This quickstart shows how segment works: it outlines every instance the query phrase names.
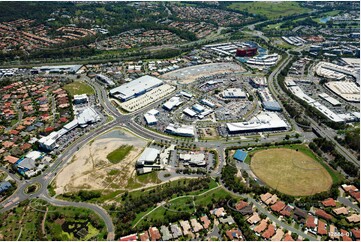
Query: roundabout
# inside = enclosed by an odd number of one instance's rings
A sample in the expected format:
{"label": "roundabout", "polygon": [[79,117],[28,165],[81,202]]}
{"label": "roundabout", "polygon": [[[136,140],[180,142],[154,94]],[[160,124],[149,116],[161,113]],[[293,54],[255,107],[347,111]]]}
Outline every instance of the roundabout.
{"label": "roundabout", "polygon": [[332,178],[326,169],[317,161],[301,151],[285,148],[274,148],[276,149],[263,150],[256,152],[251,159],[251,168],[255,175],[266,184],[272,188],[289,195],[296,196],[306,196],[329,190],[332,184]]}

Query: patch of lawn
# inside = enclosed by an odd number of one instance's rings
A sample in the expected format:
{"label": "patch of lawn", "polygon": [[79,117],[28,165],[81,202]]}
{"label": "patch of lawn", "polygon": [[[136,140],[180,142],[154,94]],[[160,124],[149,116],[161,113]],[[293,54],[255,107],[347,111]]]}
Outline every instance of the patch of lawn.
{"label": "patch of lawn", "polygon": [[95,94],[94,89],[90,86],[84,82],[79,81],[75,81],[75,82],[70,83],[64,86],[63,88],[68,91],[71,96],[83,94],[91,95]]}
{"label": "patch of lawn", "polygon": [[132,150],[133,146],[129,145],[123,145],[121,146],[107,155],[107,159],[112,163],[114,164],[118,163],[125,158],[128,153]]}
{"label": "patch of lawn", "polygon": [[108,174],[108,175],[113,176],[119,174],[120,171],[116,169],[113,169],[109,171]]}
{"label": "patch of lawn", "polygon": [[267,2],[264,1],[260,2],[240,2],[229,4],[228,8],[242,11],[246,11],[250,13],[259,15],[264,16],[269,19],[275,19],[281,17],[310,12],[311,10],[303,7],[297,2],[279,1],[275,2],[267,1]]}
{"label": "patch of lawn", "polygon": [[139,175],[137,175],[137,180],[142,183],[159,183],[161,182],[158,177],[158,173],[157,171],[153,171],[153,172],[145,174]]}

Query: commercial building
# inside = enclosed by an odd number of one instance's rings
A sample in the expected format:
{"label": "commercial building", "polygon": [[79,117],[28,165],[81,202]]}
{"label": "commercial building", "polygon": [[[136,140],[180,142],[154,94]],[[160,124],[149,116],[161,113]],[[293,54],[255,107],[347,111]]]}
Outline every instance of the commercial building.
{"label": "commercial building", "polygon": [[331,105],[336,106],[340,106],[341,104],[338,100],[332,97],[325,93],[322,93],[318,95],[318,96],[331,104]]}
{"label": "commercial building", "polygon": [[181,90],[180,94],[187,98],[191,98],[194,96],[192,94],[182,91]]}
{"label": "commercial building", "polygon": [[357,81],[359,78],[360,73],[358,69],[358,71],[354,68],[347,66],[341,66],[336,64],[325,62],[321,62],[316,65],[315,70],[316,74],[320,76],[332,79],[340,80],[344,78],[346,75],[354,77]]}
{"label": "commercial building", "polygon": [[197,104],[196,104],[192,106],[192,109],[196,111],[197,113],[202,112],[206,109],[201,105]]}
{"label": "commercial building", "polygon": [[225,98],[246,98],[246,93],[239,88],[229,88],[231,89],[227,89],[222,92],[222,96]]}
{"label": "commercial building", "polygon": [[197,153],[191,152],[193,153],[181,154],[180,155],[180,160],[182,160],[184,164],[184,165],[197,166],[206,166],[207,163],[205,159],[205,154],[201,153]]}
{"label": "commercial building", "polygon": [[73,102],[75,105],[79,104],[83,104],[88,103],[89,100],[86,94],[82,94],[80,95],[74,95]]}
{"label": "commercial building", "polygon": [[243,57],[251,57],[256,55],[257,53],[257,49],[256,47],[250,48],[252,47],[247,47],[243,48],[238,48],[236,52],[236,56]]}
{"label": "commercial building", "polygon": [[252,58],[248,59],[246,62],[247,64],[261,66],[272,66],[276,64],[279,58],[278,54],[270,54],[272,55],[267,55],[259,56]]}
{"label": "commercial building", "polygon": [[174,108],[179,106],[179,105],[183,103],[179,97],[172,97],[172,98],[168,100],[168,101],[163,104],[163,108],[169,111],[170,111]]}
{"label": "commercial building", "polygon": [[148,92],[143,95],[133,98],[120,104],[121,107],[128,112],[133,112],[140,109],[145,107],[153,103],[154,102],[158,101],[164,97],[171,93],[176,89],[175,87],[168,84],[164,84],[160,86],[155,88]]}
{"label": "commercial building", "polygon": [[100,121],[100,116],[92,107],[88,107],[82,111],[77,117],[77,122],[80,127],[85,127],[89,125],[90,124],[96,123],[96,122]]}
{"label": "commercial building", "polygon": [[248,122],[228,123],[226,124],[227,126],[228,131],[232,134],[241,133],[254,132],[273,131],[282,130],[286,130],[288,127],[287,123],[279,117],[276,113],[270,112],[264,112],[254,117],[250,120]]}
{"label": "commercial building", "polygon": [[268,83],[267,85],[267,78],[265,77],[252,77],[249,79],[249,83],[255,88],[263,87],[267,87]]}
{"label": "commercial building", "polygon": [[38,140],[39,146],[43,149],[49,151],[53,150],[56,146],[56,140],[70,131],[79,126],[81,127],[85,127],[90,124],[97,122],[100,120],[100,116],[92,107],[88,107],[78,114],[77,118],[66,124],[63,128],[58,131],[55,131],[51,133],[47,136],[45,136]]}
{"label": "commercial building", "polygon": [[214,108],[215,106],[215,104],[210,101],[206,99],[202,99],[200,102],[203,104],[208,106],[209,107]]}
{"label": "commercial building", "polygon": [[157,123],[158,121],[156,117],[155,116],[159,114],[159,111],[155,109],[151,109],[153,110],[149,110],[146,114],[145,112],[144,117],[148,125],[153,125]]}
{"label": "commercial building", "polygon": [[166,126],[165,132],[168,133],[179,136],[192,137],[194,136],[194,127],[191,125],[178,125],[170,123],[167,127]]}
{"label": "commercial building", "polygon": [[33,69],[39,71],[37,72],[54,73],[65,73],[74,74],[78,72],[82,67],[84,65],[63,65],[59,66],[49,66],[33,67]]}
{"label": "commercial building", "polygon": [[147,147],[138,159],[136,163],[136,167],[153,166],[155,162],[156,164],[157,159],[159,158],[160,150],[153,148]]}
{"label": "commercial building", "polygon": [[12,187],[11,183],[8,181],[3,181],[1,182],[0,183],[0,194],[6,191]]}
{"label": "commercial building", "polygon": [[266,86],[265,88],[259,89],[257,91],[258,95],[260,98],[262,102],[262,105],[265,110],[274,111],[282,111],[282,109],[278,102],[274,100],[268,88]]}
{"label": "commercial building", "polygon": [[297,46],[301,46],[305,43],[308,42],[306,41],[301,38],[297,36],[289,36],[291,37],[282,36],[282,38],[286,43]]}
{"label": "commercial building", "polygon": [[282,111],[282,109],[278,102],[276,101],[265,101],[267,102],[262,102],[262,105],[265,110],[272,111],[280,111],[278,112]]}
{"label": "commercial building", "polygon": [[102,74],[97,74],[96,77],[96,79],[102,83],[107,85],[108,86],[114,86],[115,84],[110,78]]}
{"label": "commercial building", "polygon": [[196,112],[191,109],[187,107],[187,108],[183,110],[183,114],[184,113],[191,117],[194,117],[198,114]]}
{"label": "commercial building", "polygon": [[157,78],[147,75],[146,75],[127,83],[117,87],[110,90],[110,95],[122,101],[126,101],[143,94],[163,84],[163,81]]}
{"label": "commercial building", "polygon": [[155,116],[147,113],[143,115],[145,116],[144,117],[145,119],[147,124],[149,125],[153,125],[157,124],[158,121]]}
{"label": "commercial building", "polygon": [[325,85],[327,88],[340,97],[349,102],[360,102],[360,88],[354,82],[342,81],[337,81],[332,82],[327,82]]}

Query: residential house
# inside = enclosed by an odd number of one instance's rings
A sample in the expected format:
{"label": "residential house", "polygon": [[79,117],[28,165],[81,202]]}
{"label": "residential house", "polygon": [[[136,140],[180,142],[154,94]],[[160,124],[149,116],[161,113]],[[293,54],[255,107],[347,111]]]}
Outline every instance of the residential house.
{"label": "residential house", "polygon": [[184,221],[183,220],[179,221],[179,222],[183,230],[183,234],[186,235],[192,234],[191,229],[191,227],[188,221]]}
{"label": "residential house", "polygon": [[327,235],[327,224],[321,220],[319,220],[317,228],[317,233],[322,236],[325,235]]}
{"label": "residential house", "polygon": [[259,234],[264,231],[267,227],[268,223],[266,219],[263,219],[254,229],[255,232]]}
{"label": "residential house", "polygon": [[162,225],[160,229],[160,231],[162,234],[163,235],[162,238],[163,241],[168,241],[172,239],[173,237],[169,230],[167,226]]}
{"label": "residential house", "polygon": [[359,223],[360,221],[360,215],[358,214],[353,214],[347,217],[346,218],[348,222],[353,223]]}
{"label": "residential house", "polygon": [[139,237],[140,241],[149,241],[149,235],[147,231],[143,231],[145,232],[140,233],[138,237]]}
{"label": "residential house", "polygon": [[287,205],[285,203],[281,201],[277,201],[276,203],[271,206],[271,210],[278,213]]}
{"label": "residential house", "polygon": [[276,231],[275,235],[270,239],[273,241],[281,241],[281,240],[283,237],[284,233],[282,229],[280,228],[279,227]]}
{"label": "residential house", "polygon": [[339,238],[338,231],[335,225],[331,224],[329,228],[329,235],[330,239],[335,240],[339,240],[340,236]]}
{"label": "residential house", "polygon": [[346,230],[342,229],[340,230],[341,236],[342,241],[352,241],[352,240],[349,236],[349,234]]}
{"label": "residential house", "polygon": [[252,216],[247,219],[247,222],[251,224],[256,224],[261,220],[258,213],[255,212]]}
{"label": "residential house", "polygon": [[326,207],[335,207],[336,205],[336,203],[334,199],[333,198],[329,198],[327,199],[323,201],[322,200],[322,204]]}
{"label": "residential house", "polygon": [[225,223],[229,224],[230,225],[235,223],[234,218],[233,220],[232,216],[227,216],[229,217],[223,218],[224,217],[219,218],[219,221],[224,224]]}
{"label": "residential house", "polygon": [[332,211],[337,215],[348,215],[349,212],[347,208],[345,207],[341,207],[337,208],[334,208]]}
{"label": "residential house", "polygon": [[161,236],[159,230],[155,227],[150,227],[148,231],[152,242],[153,241],[161,240]]}
{"label": "residential house", "polygon": [[174,239],[176,239],[181,236],[182,236],[182,231],[180,227],[176,224],[171,224],[170,227],[172,234]]}
{"label": "residential house", "polygon": [[275,232],[275,226],[271,224],[270,224],[267,229],[263,232],[262,236],[263,238],[268,240],[269,239],[273,236],[274,236]]}
{"label": "residential house", "polygon": [[205,215],[200,218],[200,219],[203,223],[203,227],[206,229],[208,229],[211,223],[212,222],[208,219],[207,215]]}
{"label": "residential house", "polygon": [[288,233],[287,232],[282,240],[285,241],[294,241],[294,240],[290,234]]}
{"label": "residential house", "polygon": [[216,208],[210,211],[210,213],[214,215],[219,218],[220,217],[224,217],[226,214],[226,212],[223,207],[219,208]]}
{"label": "residential house", "polygon": [[316,209],[315,215],[316,215],[327,220],[331,220],[333,218],[332,215],[328,214],[328,213],[321,209]]}
{"label": "residential house", "polygon": [[244,240],[243,237],[241,230],[238,228],[232,228],[234,229],[227,230],[226,233],[227,236],[232,242],[233,240],[238,241],[242,241]]}
{"label": "residential house", "polygon": [[135,234],[130,234],[132,235],[128,235],[120,238],[119,241],[137,241],[137,235]]}
{"label": "residential house", "polygon": [[198,220],[194,218],[190,220],[191,224],[193,228],[193,232],[196,232],[194,233],[198,232],[203,229],[203,226],[197,221]]}

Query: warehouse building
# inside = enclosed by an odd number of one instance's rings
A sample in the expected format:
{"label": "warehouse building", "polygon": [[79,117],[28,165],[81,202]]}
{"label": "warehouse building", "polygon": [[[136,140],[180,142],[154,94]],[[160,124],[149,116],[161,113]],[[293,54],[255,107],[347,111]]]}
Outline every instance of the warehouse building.
{"label": "warehouse building", "polygon": [[107,85],[108,86],[114,86],[115,84],[110,78],[102,74],[98,74],[97,76],[96,74],[96,79],[102,83]]}
{"label": "warehouse building", "polygon": [[157,161],[159,158],[160,150],[154,148],[146,147],[143,152],[137,161],[136,164],[137,167],[146,167],[146,166],[150,167],[154,165]]}
{"label": "warehouse building", "polygon": [[198,114],[196,112],[191,109],[187,107],[187,108],[183,110],[183,114],[184,113],[191,117],[194,117]]}
{"label": "warehouse building", "polygon": [[167,133],[174,135],[188,137],[193,137],[194,135],[194,127],[191,125],[178,125],[170,123],[166,128],[165,131]]}
{"label": "warehouse building", "polygon": [[83,104],[88,103],[89,100],[86,94],[82,94],[80,95],[74,95],[73,102],[75,105],[79,104]]}
{"label": "warehouse building", "polygon": [[264,112],[254,117],[250,120],[248,122],[228,123],[226,124],[228,130],[231,134],[242,133],[256,132],[271,131],[285,130],[289,127],[288,126],[285,121],[280,118],[276,113],[270,112]]}
{"label": "warehouse building", "polygon": [[201,153],[197,153],[191,152],[193,153],[181,154],[180,155],[180,160],[182,160],[184,165],[188,165],[193,166],[202,167],[206,166],[207,163],[205,159],[205,154]]}
{"label": "warehouse building", "polygon": [[192,106],[192,109],[198,113],[203,112],[205,109],[202,105],[196,104]]}
{"label": "warehouse building", "polygon": [[246,93],[239,88],[229,88],[231,89],[227,89],[222,92],[222,96],[225,98],[246,98]]}
{"label": "warehouse building", "polygon": [[172,98],[168,100],[168,101],[163,104],[163,108],[168,111],[170,111],[174,108],[179,106],[179,105],[183,103],[179,97],[172,97]]}
{"label": "warehouse building", "polygon": [[194,96],[192,94],[182,91],[181,90],[180,94],[187,98],[191,98]]}
{"label": "warehouse building", "polygon": [[154,117],[156,116],[148,113],[146,113],[145,115],[144,113],[144,117],[145,119],[147,124],[149,125],[153,125],[157,124],[158,121],[156,117]]}
{"label": "warehouse building", "polygon": [[124,102],[133,98],[141,95],[163,84],[163,81],[157,78],[147,75],[146,75],[127,83],[126,83],[118,87],[114,88],[110,90],[110,95]]}
{"label": "warehouse building", "polygon": [[340,97],[349,102],[360,102],[360,88],[354,82],[340,81],[336,81],[332,82],[327,82],[325,85],[327,88]]}
{"label": "warehouse building", "polygon": [[325,93],[321,93],[320,95],[319,93],[319,97],[323,99],[329,103],[334,106],[340,106],[341,104],[338,100],[332,97]]}
{"label": "warehouse building", "polygon": [[267,87],[260,89],[257,90],[258,95],[260,98],[262,102],[262,105],[265,110],[272,111],[282,111],[282,109],[278,102],[274,100],[272,96]]}
{"label": "warehouse building", "polygon": [[208,106],[209,107],[214,108],[215,106],[215,104],[210,101],[206,99],[202,99],[200,102],[203,104]]}
{"label": "warehouse building", "polygon": [[63,65],[59,66],[49,66],[33,67],[33,69],[39,71],[37,72],[52,73],[63,73],[74,74],[78,72],[83,66],[84,65]]}
{"label": "warehouse building", "polygon": [[267,87],[267,81],[266,77],[252,77],[249,79],[249,83],[250,83],[252,87],[256,88],[263,87]]}
{"label": "warehouse building", "polygon": [[56,146],[56,142],[59,138],[75,128],[79,126],[83,128],[89,125],[90,124],[100,121],[101,117],[100,116],[93,108],[89,107],[88,107],[78,114],[77,118],[66,124],[63,128],[58,131],[55,131],[46,136],[45,136],[38,140],[39,146],[41,148],[45,150],[49,151],[53,150]]}

